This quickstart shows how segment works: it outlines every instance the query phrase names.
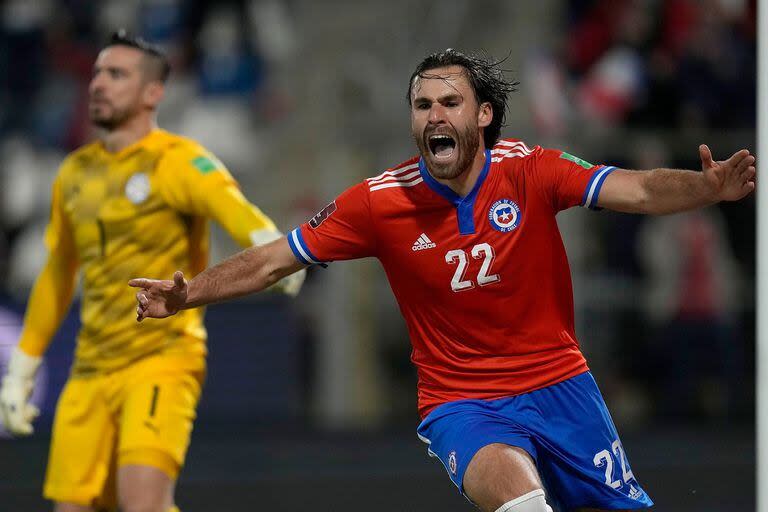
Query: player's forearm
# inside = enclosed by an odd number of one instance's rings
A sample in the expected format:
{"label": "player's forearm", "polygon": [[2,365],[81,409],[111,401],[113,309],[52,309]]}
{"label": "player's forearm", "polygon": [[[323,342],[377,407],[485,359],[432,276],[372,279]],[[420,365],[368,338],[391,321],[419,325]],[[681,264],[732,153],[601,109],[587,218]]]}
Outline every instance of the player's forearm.
{"label": "player's forearm", "polygon": [[267,288],[289,273],[273,267],[269,265],[265,246],[248,248],[236,254],[218,265],[207,269],[189,281],[187,298],[184,309],[192,308],[239,297],[257,292]]}
{"label": "player's forearm", "polygon": [[710,205],[719,202],[716,194],[701,172],[686,170],[660,168],[649,171],[643,171],[643,194],[641,212],[652,214],[666,214],[686,211]]}
{"label": "player's forearm", "polygon": [[31,292],[25,316],[23,328],[18,347],[29,356],[42,356],[45,352],[58,328],[63,320],[70,306],[75,290],[76,263],[53,255],[47,262],[38,277]]}

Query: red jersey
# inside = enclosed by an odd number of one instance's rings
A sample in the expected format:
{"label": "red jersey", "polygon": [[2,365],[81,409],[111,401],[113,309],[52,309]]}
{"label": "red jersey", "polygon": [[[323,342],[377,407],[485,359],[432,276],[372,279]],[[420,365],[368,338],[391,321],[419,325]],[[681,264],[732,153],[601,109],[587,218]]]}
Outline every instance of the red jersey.
{"label": "red jersey", "polygon": [[381,261],[408,328],[413,349],[411,359],[418,370],[418,407],[422,418],[441,403],[463,399],[492,399],[525,393],[563,381],[588,370],[575,336],[572,286],[567,258],[555,218],[558,211],[577,205],[595,208],[602,183],[614,167],[594,166],[566,153],[538,147],[531,149],[521,141],[500,140],[491,151],[486,150],[486,163],[473,190],[462,198],[430,175],[423,161],[417,157],[348,189],[316,216],[288,235],[289,243],[299,262],[310,264],[374,256]]}

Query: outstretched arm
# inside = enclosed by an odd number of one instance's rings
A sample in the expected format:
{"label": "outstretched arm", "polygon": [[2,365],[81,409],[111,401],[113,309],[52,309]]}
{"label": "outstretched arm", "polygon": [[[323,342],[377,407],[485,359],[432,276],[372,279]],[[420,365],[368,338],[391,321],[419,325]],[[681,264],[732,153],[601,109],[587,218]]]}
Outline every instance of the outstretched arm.
{"label": "outstretched arm", "polygon": [[141,289],[137,294],[137,320],[141,321],[146,318],[163,318],[173,315],[179,311],[239,297],[260,291],[272,285],[282,278],[303,269],[304,265],[297,261],[290,248],[286,238],[281,238],[265,245],[250,248],[236,254],[218,265],[207,269],[188,282],[180,271],[175,272],[172,280],[157,280],[141,278],[131,280],[128,285]]}
{"label": "outstretched arm", "polygon": [[690,210],[710,205],[722,201],[734,201],[743,198],[755,189],[755,158],[746,149],[740,150],[724,161],[714,161],[708,147],[702,144],[699,148],[702,165],[702,172],[670,169],[656,169],[648,171],[638,171],[616,170],[606,178],[599,196],[598,206],[618,211],[631,213],[666,214]]}
{"label": "outstretched arm", "polygon": [[[246,199],[235,184],[231,182],[228,186],[220,187],[212,187],[206,194],[205,204],[210,216],[216,220],[242,247],[259,246],[286,237],[276,227],[272,220],[257,207]],[[277,281],[271,289],[275,291],[280,291],[291,296],[296,296],[299,292],[305,278],[306,272],[302,270],[291,274]]]}

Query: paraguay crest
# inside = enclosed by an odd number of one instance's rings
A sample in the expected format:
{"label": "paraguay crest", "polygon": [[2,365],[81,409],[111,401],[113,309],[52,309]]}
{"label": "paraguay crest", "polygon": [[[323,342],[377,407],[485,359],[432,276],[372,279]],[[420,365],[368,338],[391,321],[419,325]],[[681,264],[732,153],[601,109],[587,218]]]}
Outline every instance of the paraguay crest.
{"label": "paraguay crest", "polygon": [[502,199],[497,201],[490,207],[488,215],[490,224],[497,230],[503,232],[508,232],[513,230],[519,226],[521,214],[519,206],[514,201],[507,199]]}
{"label": "paraguay crest", "polygon": [[147,174],[143,172],[138,172],[131,176],[126,183],[125,188],[125,195],[134,205],[138,205],[146,201],[150,194],[151,187],[149,178]]}

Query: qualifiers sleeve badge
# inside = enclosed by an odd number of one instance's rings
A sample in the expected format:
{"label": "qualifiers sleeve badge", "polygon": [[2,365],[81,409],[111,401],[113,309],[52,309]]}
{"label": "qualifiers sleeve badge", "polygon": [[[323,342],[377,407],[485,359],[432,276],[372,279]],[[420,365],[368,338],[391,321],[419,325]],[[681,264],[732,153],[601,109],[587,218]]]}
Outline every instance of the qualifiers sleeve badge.
{"label": "qualifiers sleeve badge", "polygon": [[335,201],[333,201],[311,219],[310,218],[309,224],[312,229],[316,229],[318,227],[332,214],[337,210],[337,206]]}
{"label": "qualifiers sleeve badge", "polygon": [[501,232],[508,232],[517,228],[520,222],[520,208],[516,203],[508,199],[502,199],[495,202],[490,208],[488,216],[490,224],[497,230]]}

